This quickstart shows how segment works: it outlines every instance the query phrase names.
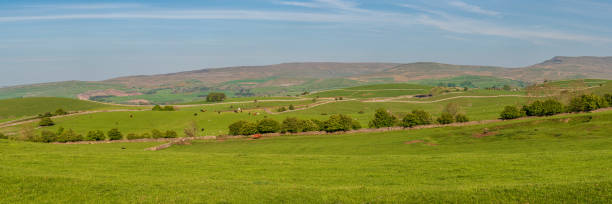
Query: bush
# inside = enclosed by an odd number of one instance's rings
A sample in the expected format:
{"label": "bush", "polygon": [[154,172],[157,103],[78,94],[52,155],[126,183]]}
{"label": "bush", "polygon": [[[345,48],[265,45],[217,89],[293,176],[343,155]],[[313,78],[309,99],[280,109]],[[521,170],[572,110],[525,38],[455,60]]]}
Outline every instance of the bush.
{"label": "bush", "polygon": [[447,104],[446,104],[442,112],[444,113],[448,113],[453,116],[456,116],[460,111],[460,107],[457,103],[451,102]]}
{"label": "bush", "polygon": [[121,132],[116,128],[115,128],[108,131],[107,135],[110,141],[111,140],[119,140],[123,139],[123,136]]}
{"label": "bush", "polygon": [[277,112],[284,112],[288,110],[284,107],[281,107],[277,109]]}
{"label": "bush", "polygon": [[543,115],[544,111],[543,103],[540,101],[535,101],[529,105],[523,106],[522,111],[528,116],[539,116]]}
{"label": "bush", "polygon": [[165,133],[165,138],[177,138],[178,136],[177,132],[172,130],[167,130]]}
{"label": "bush", "polygon": [[198,134],[198,127],[196,122],[194,121],[192,121],[188,127],[184,129],[184,133],[186,137],[196,137]]}
{"label": "bush", "polygon": [[412,113],[413,114],[415,115],[418,123],[416,124],[419,125],[425,125],[432,124],[433,122],[432,116],[428,113],[423,110],[413,110]]}
{"label": "bush", "polygon": [[224,93],[216,92],[212,92],[207,95],[206,100],[208,102],[220,102],[225,100],[226,99],[226,95]]}
{"label": "bush", "polygon": [[61,109],[57,109],[55,112],[55,115],[64,115],[69,114],[67,112],[60,108]]}
{"label": "bush", "polygon": [[163,111],[175,111],[175,110],[174,106],[164,106]]}
{"label": "bush", "polygon": [[154,111],[175,111],[175,108],[172,106],[167,106],[161,107],[160,105],[156,105],[151,109]]}
{"label": "bush", "polygon": [[161,106],[160,105],[156,105],[151,109],[154,111],[162,111],[163,110]]}
{"label": "bush", "polygon": [[135,133],[130,133],[125,137],[129,140],[141,139],[146,138],[146,136],[145,138],[143,133],[143,135],[139,135]]}
{"label": "bush", "polygon": [[330,117],[325,123],[325,131],[329,132],[348,131],[352,129],[354,125],[352,118],[348,116],[341,114],[331,115]]}
{"label": "bush", "polygon": [[605,99],[596,95],[592,94],[586,94],[588,95],[583,95],[572,99],[568,108],[570,112],[588,112],[601,108],[609,107],[607,106],[609,105]]}
{"label": "bush", "polygon": [[326,122],[324,121],[319,120],[315,119],[313,119],[309,120],[314,123],[318,127],[318,131],[325,131],[326,129]]}
{"label": "bush", "polygon": [[145,138],[152,138],[151,134],[149,133],[144,133],[140,136],[144,139]]}
{"label": "bush", "polygon": [[0,133],[0,139],[8,139],[8,136],[7,136],[2,133]]}
{"label": "bush", "polygon": [[58,136],[58,142],[71,142],[82,141],[83,139],[82,135],[80,135],[76,133],[71,129],[70,129],[62,132],[61,135]]}
{"label": "bush", "polygon": [[282,123],[281,132],[286,132],[295,133],[302,132],[304,123],[303,121],[297,118],[293,117],[288,117],[290,118],[286,118]]}
{"label": "bush", "polygon": [[612,106],[612,94],[605,94],[604,96],[604,100],[607,102],[608,106]]}
{"label": "bush", "polygon": [[450,124],[454,122],[454,118],[453,117],[450,113],[445,112],[443,113],[442,113],[440,117],[437,118],[437,122],[440,124]]}
{"label": "bush", "polygon": [[361,124],[356,120],[352,120],[351,128],[354,130],[358,130],[362,128]]}
{"label": "bush", "polygon": [[164,136],[164,134],[160,131],[156,129],[153,129],[151,132],[151,138],[157,139],[159,138],[163,138]]}
{"label": "bush", "polygon": [[258,127],[256,123],[248,122],[244,124],[243,124],[238,135],[246,135],[244,136],[252,135],[258,133]]}
{"label": "bush", "polygon": [[90,141],[99,141],[106,140],[106,138],[103,131],[99,130],[94,130],[96,131],[89,131],[87,135],[86,139]]}
{"label": "bush", "polygon": [[38,142],[42,142],[47,143],[54,142],[58,140],[57,135],[56,133],[51,131],[45,130],[43,130],[39,139]]}
{"label": "bush", "polygon": [[46,117],[42,118],[39,122],[39,126],[44,126],[42,127],[49,126],[53,126],[55,123],[50,119],[52,118]]}
{"label": "bush", "polygon": [[369,127],[372,128],[390,127],[394,126],[397,122],[397,118],[389,113],[387,110],[383,109],[377,109],[374,116],[374,119],[369,122]]}
{"label": "bush", "polygon": [[257,127],[259,133],[272,133],[279,132],[281,127],[279,122],[276,121],[272,119],[263,119],[258,122]]}
{"label": "bush", "polygon": [[464,114],[457,114],[455,117],[455,121],[459,123],[462,123],[469,122],[469,118]]}
{"label": "bush", "polygon": [[236,122],[235,122],[229,125],[228,130],[229,128],[229,134],[232,135],[241,135],[241,130],[244,124],[249,123],[246,121],[241,120]]}
{"label": "bush", "polygon": [[542,116],[550,116],[559,114],[564,112],[564,106],[559,101],[552,99],[548,99],[542,103],[543,108],[542,112]]}
{"label": "bush", "polygon": [[295,110],[295,108],[291,103],[288,108],[290,110]]}
{"label": "bush", "polygon": [[315,131],[319,131],[320,129],[319,125],[312,120],[304,120],[303,123],[302,131],[305,132]]}
{"label": "bush", "polygon": [[502,112],[500,114],[500,118],[504,120],[514,119],[522,117],[526,114],[517,108],[518,107],[512,106],[506,106]]}
{"label": "bush", "polygon": [[403,127],[413,127],[419,125],[419,121],[416,115],[412,113],[408,113],[408,114],[404,116],[400,125]]}

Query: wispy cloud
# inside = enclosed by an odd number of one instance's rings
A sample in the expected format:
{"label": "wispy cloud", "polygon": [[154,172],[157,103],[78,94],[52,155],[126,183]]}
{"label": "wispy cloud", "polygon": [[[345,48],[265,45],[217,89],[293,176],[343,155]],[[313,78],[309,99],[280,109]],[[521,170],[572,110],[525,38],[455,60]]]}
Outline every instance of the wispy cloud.
{"label": "wispy cloud", "polygon": [[[431,26],[447,32],[455,33],[494,36],[531,40],[558,40],[588,42],[612,42],[611,38],[571,33],[551,29],[526,27],[518,25],[506,25],[495,22],[455,15],[443,11],[415,5],[405,4],[401,6],[417,11],[412,13],[406,13],[365,9],[359,7],[356,3],[344,0],[315,0],[306,2],[285,1],[281,4],[297,6],[329,9],[315,12],[256,10],[207,10],[203,9],[195,10],[144,9],[136,9],[128,11],[107,13],[85,13],[65,12],[68,14],[54,15],[6,16],[0,16],[0,22],[38,21],[88,19],[158,19],[181,20],[254,20],[277,21],[349,23],[368,25],[405,26],[418,25]],[[105,6],[97,6],[101,8]]]}
{"label": "wispy cloud", "polygon": [[495,11],[489,10],[484,9],[478,6],[469,4],[462,1],[453,1],[449,3],[450,5],[461,9],[465,11],[474,13],[479,14],[491,16],[498,16],[501,14],[500,13]]}
{"label": "wispy cloud", "polygon": [[28,5],[24,7],[34,8],[55,9],[75,9],[84,10],[105,9],[111,9],[134,8],[139,8],[144,7],[146,6],[142,4],[130,3],[94,3],[90,4],[48,4]]}

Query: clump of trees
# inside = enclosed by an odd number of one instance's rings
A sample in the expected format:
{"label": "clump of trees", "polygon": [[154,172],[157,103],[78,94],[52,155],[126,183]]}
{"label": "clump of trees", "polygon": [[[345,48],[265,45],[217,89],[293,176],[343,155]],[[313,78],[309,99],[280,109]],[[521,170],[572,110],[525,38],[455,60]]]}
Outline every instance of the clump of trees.
{"label": "clump of trees", "polygon": [[555,99],[549,99],[542,101],[535,101],[527,105],[523,105],[520,111],[517,107],[511,106],[506,106],[500,114],[500,118],[505,120],[518,118],[526,116],[550,116],[562,113],[577,112],[588,112],[602,108],[605,108],[610,106],[612,99],[612,95],[607,94],[602,97],[594,94],[585,94],[572,98],[567,106]]}
{"label": "clump of trees", "polygon": [[61,108],[60,108],[58,109],[54,112],[53,113],[51,112],[47,112],[42,114],[38,114],[38,116],[36,117],[41,118],[50,117],[63,115],[67,115],[69,113]]}
{"label": "clump of trees", "polygon": [[326,120],[322,121],[314,119],[308,120],[304,120],[293,117],[289,117],[282,121],[282,123],[272,119],[263,119],[256,122],[250,122],[242,120],[232,123],[229,127],[229,135],[247,135],[271,133],[294,133],[316,131],[336,132],[341,131],[357,130],[361,128],[361,124],[357,121],[346,115],[340,114],[332,115]]}
{"label": "clump of trees", "polygon": [[163,107],[159,105],[155,105],[152,109],[154,111],[175,111],[175,110],[174,106],[163,106]]}
{"label": "clump of trees", "polygon": [[392,127],[398,124],[398,119],[388,111],[384,109],[380,108],[375,111],[374,119],[371,120],[368,124],[370,128]]}
{"label": "clump of trees", "polygon": [[225,93],[217,92],[212,92],[207,95],[206,100],[208,102],[220,102],[225,100],[226,98],[226,97]]}
{"label": "clump of trees", "polygon": [[432,124],[433,120],[431,115],[428,113],[422,110],[414,110],[410,113],[406,114],[402,120],[401,125],[403,127],[412,127],[420,125],[427,125]]}

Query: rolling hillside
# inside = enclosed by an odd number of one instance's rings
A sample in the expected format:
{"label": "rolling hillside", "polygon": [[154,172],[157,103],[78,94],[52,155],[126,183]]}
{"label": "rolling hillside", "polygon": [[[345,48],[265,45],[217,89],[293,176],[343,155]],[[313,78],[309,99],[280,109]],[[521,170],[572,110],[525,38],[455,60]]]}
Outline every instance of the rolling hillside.
{"label": "rolling hillside", "polygon": [[587,78],[612,79],[612,57],[554,57],[554,58],[532,66],[521,68],[509,68],[486,66],[470,66],[423,62],[406,64],[380,63],[290,63],[262,66],[251,66],[208,69],[158,75],[120,77],[99,82],[89,82],[73,81],[0,88],[0,99],[20,97],[51,96],[76,98],[79,94],[85,98],[94,98],[113,103],[149,103],[160,104],[187,103],[193,101],[201,101],[209,92],[223,92],[232,97],[273,96],[295,95],[307,92],[373,84],[407,82],[428,85],[451,84],[473,88],[509,85],[518,87],[547,80],[555,80]]}

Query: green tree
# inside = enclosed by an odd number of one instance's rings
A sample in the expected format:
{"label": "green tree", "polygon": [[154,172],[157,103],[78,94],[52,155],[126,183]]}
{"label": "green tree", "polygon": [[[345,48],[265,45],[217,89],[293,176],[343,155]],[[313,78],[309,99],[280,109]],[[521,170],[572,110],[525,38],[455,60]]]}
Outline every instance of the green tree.
{"label": "green tree", "polygon": [[235,122],[229,125],[229,134],[232,135],[241,135],[241,130],[244,124],[248,123],[247,121],[241,120],[236,122]]}
{"label": "green tree", "polygon": [[464,114],[459,114],[455,115],[455,121],[459,123],[462,123],[469,122],[469,118]]}
{"label": "green tree", "polygon": [[49,126],[53,126],[55,123],[50,119],[52,118],[46,117],[42,118],[39,122],[39,126],[43,126],[44,127]]}
{"label": "green tree", "polygon": [[7,136],[2,133],[0,133],[0,139],[8,139],[8,136]]}
{"label": "green tree", "polygon": [[444,112],[444,113],[441,114],[440,117],[437,118],[437,122],[440,124],[450,124],[454,122],[454,117],[449,113]]}
{"label": "green tree", "polygon": [[451,102],[449,103],[447,103],[442,111],[444,113],[448,113],[453,116],[455,116],[461,111],[460,107],[457,103]]}
{"label": "green tree", "polygon": [[51,131],[45,130],[44,129],[41,133],[41,136],[39,142],[50,143],[50,142],[54,142],[58,139],[56,133]]}
{"label": "green tree", "polygon": [[303,132],[318,131],[320,130],[320,128],[317,123],[316,123],[312,120],[303,120],[303,128],[302,130]]}
{"label": "green tree", "polygon": [[301,120],[297,118],[293,117],[289,117],[284,120],[283,119],[281,131],[284,132],[295,133],[302,132],[304,124],[305,123]]}
{"label": "green tree", "polygon": [[281,127],[280,128],[280,123],[275,120],[271,119],[263,119],[258,122],[257,127],[259,133],[272,133],[279,132]]}
{"label": "green tree", "polygon": [[288,108],[290,110],[295,110],[295,108],[291,103]]}
{"label": "green tree", "polygon": [[512,106],[506,106],[502,112],[500,114],[500,118],[504,120],[514,119],[522,117],[526,114],[517,108],[518,107]]}
{"label": "green tree", "polygon": [[67,112],[60,108],[61,109],[57,109],[55,112],[55,115],[64,115],[69,114]]}
{"label": "green tree", "polygon": [[71,142],[82,141],[83,139],[82,135],[80,135],[76,133],[71,129],[67,129],[69,130],[64,130],[61,135],[58,136],[58,141],[61,142]]}
{"label": "green tree", "polygon": [[588,112],[601,108],[609,107],[607,101],[603,98],[593,94],[587,94],[571,99],[569,107],[569,111],[574,112]]}
{"label": "green tree", "polygon": [[89,131],[86,137],[87,140],[92,141],[99,141],[106,140],[106,138],[103,131],[99,130],[92,130],[94,131]]}
{"label": "green tree", "polygon": [[564,106],[559,101],[552,99],[548,99],[542,103],[543,108],[542,115],[549,116],[550,116],[562,113],[564,112]]}
{"label": "green tree", "polygon": [[419,121],[416,115],[412,113],[407,113],[402,120],[401,125],[403,127],[413,127],[419,125]]}
{"label": "green tree", "polygon": [[522,111],[526,113],[527,116],[540,116],[544,115],[544,105],[542,101],[537,101],[525,106],[523,106]]}
{"label": "green tree", "polygon": [[178,136],[177,132],[173,130],[168,130],[165,132],[165,136],[163,137],[168,138],[177,138]]}
{"label": "green tree", "polygon": [[353,119],[348,116],[341,114],[337,114],[335,115],[331,115],[329,119],[325,122],[325,131],[329,132],[348,131],[352,129],[355,124],[354,125]]}
{"label": "green tree", "polygon": [[107,134],[107,135],[110,141],[111,140],[119,140],[123,139],[123,134],[116,128],[109,130]]}
{"label": "green tree", "polygon": [[252,135],[258,133],[258,127],[256,123],[248,122],[244,124],[243,124],[238,135],[246,135],[244,136]]}
{"label": "green tree", "polygon": [[382,109],[377,109],[374,116],[374,119],[369,122],[369,127],[372,128],[392,127],[393,126],[398,122],[397,118],[390,113],[386,110],[381,108]]}
{"label": "green tree", "polygon": [[163,138],[164,136],[164,134],[160,131],[156,129],[153,129],[151,132],[151,137],[156,139],[159,138]]}
{"label": "green tree", "polygon": [[417,125],[426,125],[431,124],[433,123],[433,119],[431,115],[427,112],[423,110],[413,110],[412,113],[413,114],[416,116],[417,120]]}
{"label": "green tree", "polygon": [[162,111],[163,110],[161,106],[160,105],[156,105],[151,109],[154,111]]}
{"label": "green tree", "polygon": [[225,93],[216,92],[212,92],[208,94],[206,100],[208,102],[220,102],[225,100],[226,98],[226,97]]}

